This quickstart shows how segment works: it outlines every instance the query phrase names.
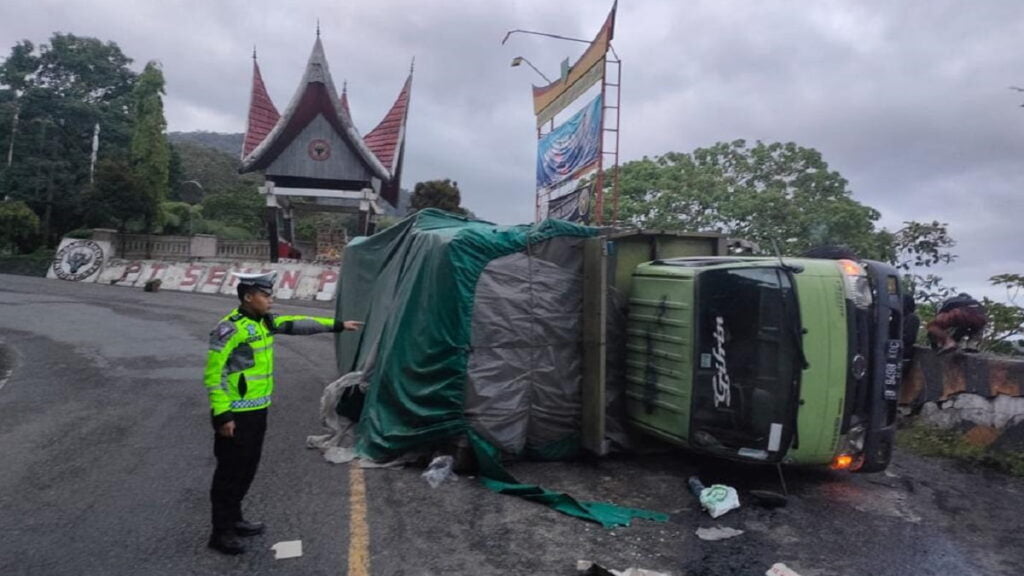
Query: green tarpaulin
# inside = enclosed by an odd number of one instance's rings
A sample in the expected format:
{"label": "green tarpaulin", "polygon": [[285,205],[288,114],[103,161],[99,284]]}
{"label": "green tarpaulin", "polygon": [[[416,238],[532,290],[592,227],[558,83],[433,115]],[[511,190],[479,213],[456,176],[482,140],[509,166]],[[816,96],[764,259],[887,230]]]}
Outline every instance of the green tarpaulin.
{"label": "green tarpaulin", "polygon": [[427,208],[374,236],[355,239],[345,250],[336,311],[337,318],[364,320],[363,331],[338,335],[338,366],[341,373],[363,370],[368,381],[358,425],[358,454],[378,461],[430,448],[468,433],[487,487],[500,492],[520,495],[566,513],[609,525],[627,524],[630,517],[655,518],[651,513],[576,501],[567,496],[516,482],[500,465],[501,455],[572,453],[578,431],[579,366],[578,361],[582,239],[596,235],[597,229],[551,220],[536,225],[500,226]]}

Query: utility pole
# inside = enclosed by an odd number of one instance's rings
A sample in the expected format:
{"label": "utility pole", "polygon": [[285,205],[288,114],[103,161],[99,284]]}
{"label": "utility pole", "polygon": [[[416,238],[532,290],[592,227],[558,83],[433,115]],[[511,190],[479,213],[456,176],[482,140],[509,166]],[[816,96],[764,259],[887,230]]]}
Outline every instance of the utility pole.
{"label": "utility pole", "polygon": [[15,109],[12,121],[12,126],[6,165],[7,169],[9,170],[12,164],[13,156],[14,144],[20,113],[20,108],[16,102],[15,105]]}

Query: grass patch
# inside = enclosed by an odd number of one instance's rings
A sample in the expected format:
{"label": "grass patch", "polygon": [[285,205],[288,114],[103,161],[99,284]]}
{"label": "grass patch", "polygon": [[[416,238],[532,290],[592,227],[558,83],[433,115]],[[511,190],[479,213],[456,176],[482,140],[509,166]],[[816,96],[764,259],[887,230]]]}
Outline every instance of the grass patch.
{"label": "grass patch", "polygon": [[996,470],[1013,476],[1024,477],[1024,454],[1011,452],[994,451],[984,447],[971,444],[964,440],[963,433],[953,430],[944,430],[933,428],[921,423],[914,423],[897,431],[896,438],[897,445],[919,455],[946,458],[977,466]]}
{"label": "grass patch", "polygon": [[55,250],[39,250],[31,254],[23,255],[0,255],[0,273],[42,277],[45,277],[55,255]]}

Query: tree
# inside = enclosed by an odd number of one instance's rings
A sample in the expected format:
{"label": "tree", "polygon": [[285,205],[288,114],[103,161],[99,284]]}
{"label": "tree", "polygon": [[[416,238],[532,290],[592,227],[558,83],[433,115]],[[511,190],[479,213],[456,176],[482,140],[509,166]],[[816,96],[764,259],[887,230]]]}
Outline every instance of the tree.
{"label": "tree", "polygon": [[0,252],[14,251],[23,253],[31,252],[38,237],[39,227],[39,220],[35,213],[24,202],[16,201],[0,202]]}
{"label": "tree", "polygon": [[[66,231],[80,227],[85,216],[84,196],[89,184],[89,172],[93,129],[98,122],[102,127],[100,158],[112,158],[126,153],[129,139],[128,99],[136,74],[127,67],[131,62],[114,43],[59,33],[52,36],[49,43],[36,47],[27,40],[16,44],[0,66],[0,147],[4,152],[4,176],[0,184],[0,194],[24,201],[41,217],[47,242],[52,245]],[[10,167],[6,162],[8,152],[11,158]]]}
{"label": "tree", "polygon": [[4,148],[5,153],[4,164],[5,168],[11,163],[12,159],[14,142],[20,115],[20,99],[26,87],[30,75],[39,67],[38,58],[34,53],[34,46],[29,40],[24,40],[13,47],[10,55],[0,68],[0,86],[7,86],[6,90],[0,91],[6,104],[3,121],[10,124],[10,130],[7,144]]}
{"label": "tree", "polygon": [[935,221],[924,223],[913,221],[905,221],[903,227],[894,233],[888,234],[886,259],[904,273],[905,284],[913,293],[917,301],[934,305],[955,293],[955,288],[945,285],[941,277],[930,273],[926,273],[922,270],[933,266],[951,264],[957,257],[951,250],[957,244],[948,232],[948,224]]}
{"label": "tree", "polygon": [[462,215],[466,214],[466,210],[461,207],[461,194],[457,183],[448,179],[419,182],[414,187],[411,203],[411,211],[415,212],[427,208],[435,208]]}
{"label": "tree", "polygon": [[88,210],[86,216],[88,223],[95,226],[104,226],[113,224],[122,232],[128,231],[130,222],[143,216],[150,208],[148,199],[138,192],[140,186],[135,173],[125,160],[108,159],[100,162],[97,168],[95,186],[87,196]]}
{"label": "tree", "polygon": [[151,232],[154,226],[160,203],[166,199],[169,177],[170,154],[166,137],[166,121],[164,117],[162,99],[165,82],[159,66],[156,62],[149,62],[136,83],[132,93],[132,113],[133,127],[131,143],[131,156],[132,166],[138,186],[138,192],[145,200],[142,213],[146,231]]}
{"label": "tree", "polygon": [[[257,191],[255,187],[250,185],[240,184],[228,190],[207,194],[202,203],[202,212],[204,220],[208,222],[216,222],[235,229],[246,231],[249,238],[261,238],[265,232],[263,216],[265,200]],[[215,224],[206,230],[213,230],[218,226]]]}
{"label": "tree", "polygon": [[982,342],[983,349],[994,352],[1007,354],[1012,353],[1009,341],[1024,335],[1024,303],[1018,301],[1024,289],[1024,275],[1018,274],[1001,274],[989,278],[991,285],[1004,287],[1007,295],[1007,303],[1002,303],[985,298],[983,302],[989,319]]}
{"label": "tree", "polygon": [[753,241],[764,247],[771,246],[773,239],[785,253],[800,253],[814,246],[829,244],[848,246],[864,257],[879,257],[883,249],[883,238],[874,227],[880,213],[853,200],[844,178],[836,171],[831,170],[818,151],[791,143],[756,143],[752,148],[742,139],[686,153],[672,152],[659,156],[626,163],[620,172],[620,213],[622,218],[639,226],[675,228],[697,231],[718,230],[728,235]]}
{"label": "tree", "polygon": [[168,150],[169,154],[168,169],[168,199],[174,201],[181,201],[180,191],[183,183],[189,179],[184,177],[184,170],[182,158],[177,146],[168,141]]}

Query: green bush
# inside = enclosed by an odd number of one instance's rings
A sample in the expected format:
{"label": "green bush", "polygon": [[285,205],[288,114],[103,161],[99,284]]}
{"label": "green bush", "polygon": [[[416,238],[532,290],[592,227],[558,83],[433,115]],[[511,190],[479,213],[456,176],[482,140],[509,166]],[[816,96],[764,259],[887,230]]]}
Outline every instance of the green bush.
{"label": "green bush", "polygon": [[21,201],[2,201],[0,205],[0,253],[29,253],[40,245],[41,239],[39,232],[39,219],[27,204]]}
{"label": "green bush", "polygon": [[0,274],[11,274],[31,276],[45,277],[55,255],[55,250],[48,250],[42,249],[30,254],[20,255],[0,256]]}

